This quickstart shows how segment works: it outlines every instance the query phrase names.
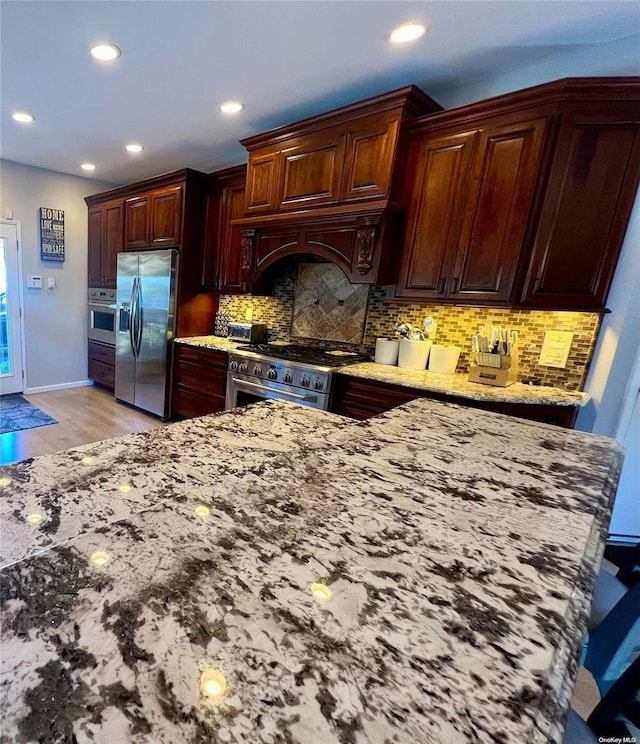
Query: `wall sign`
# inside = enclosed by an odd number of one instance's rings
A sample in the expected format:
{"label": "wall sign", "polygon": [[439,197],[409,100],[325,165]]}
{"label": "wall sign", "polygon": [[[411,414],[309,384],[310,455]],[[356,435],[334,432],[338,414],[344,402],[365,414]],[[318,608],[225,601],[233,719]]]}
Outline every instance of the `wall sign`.
{"label": "wall sign", "polygon": [[39,211],[40,217],[40,238],[41,260],[64,262],[65,258],[64,233],[64,211],[62,210],[41,207]]}

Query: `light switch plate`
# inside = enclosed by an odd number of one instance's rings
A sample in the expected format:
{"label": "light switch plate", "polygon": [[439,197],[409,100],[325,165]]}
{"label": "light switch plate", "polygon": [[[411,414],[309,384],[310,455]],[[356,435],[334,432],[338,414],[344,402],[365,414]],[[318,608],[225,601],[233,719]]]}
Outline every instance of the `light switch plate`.
{"label": "light switch plate", "polygon": [[47,277],[47,288],[50,289],[55,289],[56,285],[56,282],[55,277]]}
{"label": "light switch plate", "polygon": [[538,363],[543,366],[558,368],[565,368],[566,366],[574,333],[566,331],[553,331],[546,331],[540,356]]}

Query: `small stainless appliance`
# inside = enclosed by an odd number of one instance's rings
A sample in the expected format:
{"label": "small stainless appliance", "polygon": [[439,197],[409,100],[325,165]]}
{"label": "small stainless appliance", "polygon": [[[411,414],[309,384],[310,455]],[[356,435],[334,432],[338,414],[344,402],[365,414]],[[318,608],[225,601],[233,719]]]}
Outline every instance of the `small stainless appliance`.
{"label": "small stainless appliance", "polygon": [[116,398],[167,419],[170,414],[170,350],[175,331],[175,294],[178,254],[176,250],[159,250],[118,253],[115,394]]}
{"label": "small stainless appliance", "polygon": [[345,365],[370,359],[367,355],[335,349],[325,349],[298,345],[254,344],[242,346],[229,354],[226,401],[226,410],[266,399],[281,399],[324,410],[329,408],[333,371]]}
{"label": "small stainless appliance", "polygon": [[89,288],[88,293],[88,337],[90,341],[95,341],[115,346],[115,340],[116,308],[116,290],[99,288]]}
{"label": "small stainless appliance", "polygon": [[251,323],[246,323],[230,322],[228,325],[228,334],[229,339],[245,341],[251,344],[262,344],[266,342],[267,338],[267,328],[265,324]]}

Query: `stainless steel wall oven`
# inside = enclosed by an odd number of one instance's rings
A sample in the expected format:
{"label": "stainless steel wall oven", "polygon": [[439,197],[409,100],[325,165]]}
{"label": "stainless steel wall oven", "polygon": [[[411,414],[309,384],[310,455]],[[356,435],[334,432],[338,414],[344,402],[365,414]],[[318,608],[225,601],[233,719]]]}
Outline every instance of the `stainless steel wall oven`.
{"label": "stainless steel wall oven", "polygon": [[88,336],[89,340],[103,343],[115,346],[116,306],[116,289],[90,288],[88,292]]}

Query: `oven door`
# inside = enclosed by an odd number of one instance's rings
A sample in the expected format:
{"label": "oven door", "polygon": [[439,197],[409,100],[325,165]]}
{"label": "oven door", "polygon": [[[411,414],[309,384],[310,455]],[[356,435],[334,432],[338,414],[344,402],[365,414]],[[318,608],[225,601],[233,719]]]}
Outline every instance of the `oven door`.
{"label": "oven door", "polygon": [[89,303],[88,308],[88,336],[90,340],[112,345],[115,345],[115,336],[116,308],[115,304],[99,303]]}
{"label": "oven door", "polygon": [[258,379],[250,379],[233,372],[228,372],[227,379],[226,401],[225,410],[250,404],[268,399],[280,399],[327,411],[329,403],[329,394],[312,391],[299,392],[298,389],[293,390],[288,386],[276,382]]}

